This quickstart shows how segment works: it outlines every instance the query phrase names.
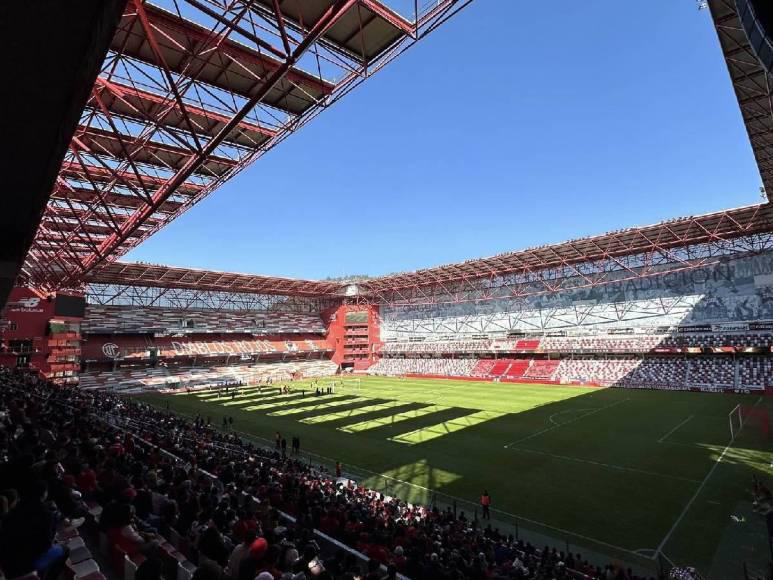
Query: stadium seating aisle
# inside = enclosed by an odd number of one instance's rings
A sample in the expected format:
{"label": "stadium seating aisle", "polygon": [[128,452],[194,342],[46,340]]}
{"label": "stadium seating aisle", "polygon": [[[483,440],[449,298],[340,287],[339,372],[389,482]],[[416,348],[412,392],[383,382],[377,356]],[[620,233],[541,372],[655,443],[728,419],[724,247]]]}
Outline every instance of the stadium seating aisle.
{"label": "stadium seating aisle", "polygon": [[[546,548],[541,550],[491,529],[481,530],[447,512],[411,504],[336,480],[307,464],[242,442],[236,435],[218,433],[200,420],[192,422],[104,391],[57,387],[2,370],[0,374],[0,458],[0,490],[24,490],[23,501],[0,513],[0,564],[13,578],[33,570],[37,554],[52,547],[50,535],[37,549],[11,553],[24,510],[45,509],[39,496],[25,491],[47,488],[57,510],[48,517],[98,516],[101,540],[113,559],[116,578],[153,577],[152,568],[162,569],[170,559],[175,566],[174,578],[189,578],[196,568],[186,558],[199,562],[198,578],[285,579],[383,577],[378,565],[386,565],[415,579],[508,577],[526,580],[551,577],[597,579],[617,577],[618,571],[594,567],[577,555]],[[351,552],[324,553],[314,541],[316,528],[358,549],[370,559],[365,567]],[[69,577],[85,580],[105,580],[90,563],[78,569],[74,554],[88,563],[81,544],[73,540]],[[293,514],[296,520],[279,522],[277,509]],[[76,536],[64,527],[57,538],[69,542]],[[130,433],[127,429],[141,429],[142,439]],[[3,491],[3,499],[11,498],[15,491]]]}

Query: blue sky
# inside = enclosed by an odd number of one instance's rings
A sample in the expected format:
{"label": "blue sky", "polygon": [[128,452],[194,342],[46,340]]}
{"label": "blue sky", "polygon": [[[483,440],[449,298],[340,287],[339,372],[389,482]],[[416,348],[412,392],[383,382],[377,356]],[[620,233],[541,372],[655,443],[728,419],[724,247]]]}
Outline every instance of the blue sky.
{"label": "blue sky", "polygon": [[475,0],[471,6],[296,134],[123,259],[211,269],[310,278],[364,273],[373,275],[432,266],[688,215],[758,202],[761,183],[708,11],[698,12],[694,0],[528,2],[523,0]]}

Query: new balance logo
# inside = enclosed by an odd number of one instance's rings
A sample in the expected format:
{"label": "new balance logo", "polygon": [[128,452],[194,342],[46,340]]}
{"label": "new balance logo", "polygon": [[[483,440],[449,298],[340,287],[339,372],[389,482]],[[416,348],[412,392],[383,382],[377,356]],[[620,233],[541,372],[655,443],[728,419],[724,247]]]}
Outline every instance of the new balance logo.
{"label": "new balance logo", "polygon": [[28,297],[30,298],[25,298],[18,301],[18,305],[24,308],[35,308],[39,306],[40,302],[40,298],[34,297]]}

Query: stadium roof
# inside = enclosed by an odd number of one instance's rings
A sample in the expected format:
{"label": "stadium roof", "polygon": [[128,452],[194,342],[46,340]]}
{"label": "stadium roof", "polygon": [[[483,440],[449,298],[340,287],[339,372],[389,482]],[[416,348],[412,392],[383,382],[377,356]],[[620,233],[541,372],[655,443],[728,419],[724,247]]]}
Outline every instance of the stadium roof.
{"label": "stadium roof", "polygon": [[312,281],[287,278],[221,272],[139,263],[129,263],[115,262],[102,267],[89,275],[88,282],[103,284],[130,285],[163,288],[185,288],[197,290],[233,292],[240,293],[303,296],[317,297],[337,294],[341,287],[339,282]]}
{"label": "stadium roof", "polygon": [[[327,295],[344,291],[345,283],[307,281],[112,262],[174,219],[381,67],[472,0],[438,0],[428,12],[406,19],[377,0],[234,0],[155,0],[167,9],[143,0],[129,1],[66,156],[24,269],[30,283],[51,289],[91,282],[192,286],[197,280],[208,289],[306,295]],[[373,296],[409,288],[496,276],[620,256],[773,232],[772,207],[763,204],[686,218],[528,250],[368,280],[358,284],[360,292]],[[744,33],[733,0],[707,0],[766,190],[773,191],[773,80],[759,64]]]}
{"label": "stadium roof", "polygon": [[[730,210],[671,220],[652,225],[626,229],[586,238],[442,266],[370,279],[356,283],[358,294],[378,298],[393,292],[402,292],[408,289],[443,285],[455,282],[494,278],[516,273],[536,272],[550,268],[563,267],[599,260],[613,260],[630,255],[657,252],[667,256],[670,250],[706,243],[719,243],[773,232],[773,205],[765,203]],[[343,296],[349,282],[334,281],[326,282],[215,272],[153,265],[116,262],[97,269],[86,280],[93,283],[176,288],[306,296]]]}
{"label": "stadium roof", "polygon": [[[421,13],[417,4],[386,0],[129,0],[68,148],[44,214],[22,270],[22,281],[49,290],[80,285],[86,274],[99,265],[114,260],[169,223],[411,46],[468,4],[472,0],[437,0]],[[400,16],[389,4],[411,5],[410,17]]]}
{"label": "stadium roof", "polygon": [[620,257],[650,252],[668,253],[671,249],[704,243],[719,242],[757,234],[773,232],[773,205],[765,203],[736,209],[670,220],[649,226],[630,228],[590,237],[484,258],[373,279],[363,284],[367,291],[382,293],[402,290],[407,288],[445,284],[458,281],[497,277],[515,273],[531,272],[599,260],[614,260]]}
{"label": "stadium roof", "polygon": [[738,101],[746,128],[767,194],[773,193],[773,76],[764,69],[754,52],[740,21],[735,0],[709,0],[708,3]]}

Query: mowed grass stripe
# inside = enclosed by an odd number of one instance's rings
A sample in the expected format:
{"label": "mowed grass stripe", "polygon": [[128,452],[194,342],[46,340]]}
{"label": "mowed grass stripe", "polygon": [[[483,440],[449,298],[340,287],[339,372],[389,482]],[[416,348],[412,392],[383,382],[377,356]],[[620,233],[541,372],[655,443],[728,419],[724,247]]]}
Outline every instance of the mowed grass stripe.
{"label": "mowed grass stripe", "polygon": [[[298,399],[294,399],[289,401],[285,400],[263,402],[257,405],[252,405],[241,409],[246,411],[251,411],[268,409],[281,407],[283,409],[298,409],[302,407],[306,407],[318,403],[317,399],[308,395]],[[339,404],[344,404],[353,398],[348,395],[338,395],[340,396],[331,397],[327,400],[335,399]]]}
{"label": "mowed grass stripe", "polygon": [[248,404],[252,402],[257,402],[280,401],[293,399],[302,397],[301,393],[290,393],[288,394],[271,394],[261,395],[239,399],[229,400],[219,403],[224,406],[236,406]]}
{"label": "mowed grass stripe", "polygon": [[[256,387],[251,387],[249,388],[245,388],[237,392],[236,399],[249,397],[257,395],[274,395],[281,394],[280,390],[275,388],[263,388],[259,389]],[[233,393],[229,392],[228,395],[221,393],[216,393],[198,394],[197,397],[207,402],[210,402],[225,399],[230,399]]]}
{"label": "mowed grass stripe", "polygon": [[373,404],[344,411],[340,411],[301,419],[302,423],[313,424],[322,423],[346,419],[370,413],[392,409],[396,407],[404,407],[408,403],[397,401],[391,401],[386,403]]}
{"label": "mowed grass stripe", "polygon": [[302,406],[297,406],[291,409],[285,409],[274,412],[268,413],[269,416],[282,416],[312,412],[322,409],[358,403],[373,400],[365,397],[352,397],[347,400],[343,400],[321,403],[317,399]]}
{"label": "mowed grass stripe", "polygon": [[590,394],[604,392],[602,388],[577,386],[567,387],[556,385],[547,389],[541,385],[506,383],[486,383],[485,388],[481,389],[478,383],[439,379],[424,380],[420,379],[396,380],[392,378],[373,377],[362,380],[362,390],[375,391],[387,398],[447,406],[501,412],[516,413]]}
{"label": "mowed grass stripe", "polygon": [[504,416],[507,413],[503,413],[488,411],[479,411],[458,418],[427,427],[419,429],[389,438],[392,441],[411,445],[429,441],[479,424],[494,419]]}
{"label": "mowed grass stripe", "polygon": [[452,408],[436,405],[431,405],[422,408],[395,414],[390,416],[368,420],[341,427],[340,426],[339,430],[350,433],[355,433],[392,425],[405,421],[418,418],[435,413],[451,409]]}

